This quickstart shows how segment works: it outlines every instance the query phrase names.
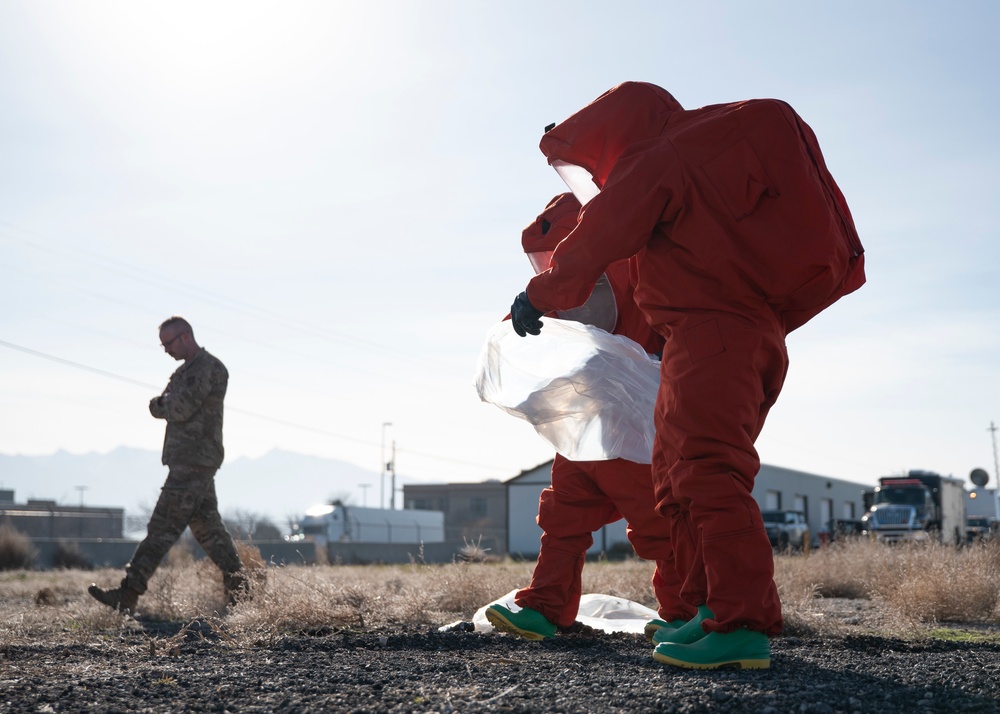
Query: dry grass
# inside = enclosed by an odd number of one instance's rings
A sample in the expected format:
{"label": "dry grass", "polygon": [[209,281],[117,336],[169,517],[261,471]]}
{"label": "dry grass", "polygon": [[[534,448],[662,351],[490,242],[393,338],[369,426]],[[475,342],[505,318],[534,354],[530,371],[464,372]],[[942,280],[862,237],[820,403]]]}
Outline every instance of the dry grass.
{"label": "dry grass", "polygon": [[[241,556],[253,576],[253,599],[226,611],[220,573],[210,561],[195,561],[181,552],[173,553],[151,581],[149,591],[139,602],[144,617],[182,623],[198,620],[210,622],[226,641],[258,644],[301,633],[340,629],[433,628],[458,620],[469,620],[478,608],[529,582],[533,563],[504,561],[499,563],[456,562],[448,565],[343,566],[331,565],[266,567],[253,547],[241,545]],[[777,555],[776,580],[783,603],[787,635],[834,635],[852,631],[876,629],[903,634],[925,633],[938,623],[977,623],[1000,627],[1000,544],[958,550],[941,546],[887,547],[861,540],[814,551],[809,556]],[[67,570],[46,572],[0,571],[0,645],[47,635],[81,641],[139,625],[94,602],[85,592],[91,580],[103,585],[117,585],[122,572]],[[630,599],[655,608],[651,590],[652,563],[636,560],[588,563],[584,570],[583,592],[598,592]]]}
{"label": "dry grass", "polygon": [[959,549],[937,544],[921,544],[886,546],[867,540],[854,540],[815,551],[808,557],[777,556],[775,577],[788,619],[795,628],[812,620],[825,599],[846,598],[868,602],[879,610],[879,628],[900,632],[915,632],[938,623],[1000,623],[1000,542]]}

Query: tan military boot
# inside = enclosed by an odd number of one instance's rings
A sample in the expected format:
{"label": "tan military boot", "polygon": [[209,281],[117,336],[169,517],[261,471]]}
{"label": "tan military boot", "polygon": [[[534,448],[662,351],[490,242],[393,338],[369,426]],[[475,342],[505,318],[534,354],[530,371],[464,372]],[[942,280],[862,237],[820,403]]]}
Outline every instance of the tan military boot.
{"label": "tan military boot", "polygon": [[139,593],[124,586],[112,589],[104,589],[99,587],[95,584],[91,584],[88,589],[88,593],[98,601],[123,613],[129,614],[133,614],[136,610]]}
{"label": "tan military boot", "polygon": [[244,574],[242,570],[228,575],[224,575],[224,582],[228,607],[233,607],[238,604],[244,602],[249,602],[253,595],[250,580]]}

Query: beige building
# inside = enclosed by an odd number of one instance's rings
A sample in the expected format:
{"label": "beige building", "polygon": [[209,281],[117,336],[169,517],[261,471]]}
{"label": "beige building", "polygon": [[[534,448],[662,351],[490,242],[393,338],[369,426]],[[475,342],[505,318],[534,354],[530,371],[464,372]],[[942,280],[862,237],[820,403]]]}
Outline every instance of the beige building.
{"label": "beige building", "polygon": [[445,541],[453,543],[476,543],[494,555],[506,554],[507,526],[507,498],[505,485],[496,479],[477,483],[415,484],[403,485],[404,508],[442,511],[445,515]]}

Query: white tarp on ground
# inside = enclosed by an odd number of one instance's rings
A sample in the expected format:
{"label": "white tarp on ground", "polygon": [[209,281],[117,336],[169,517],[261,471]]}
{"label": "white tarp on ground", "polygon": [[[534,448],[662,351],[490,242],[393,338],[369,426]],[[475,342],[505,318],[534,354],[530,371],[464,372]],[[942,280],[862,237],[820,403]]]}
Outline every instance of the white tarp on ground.
{"label": "white tarp on ground", "polygon": [[555,447],[556,451],[572,461],[623,459],[650,464],[653,440],[653,412],[659,381],[659,360],[647,354],[635,341],[581,323],[545,317],[541,335],[522,338],[516,335],[509,320],[497,324],[488,334],[477,364],[476,387],[481,399],[531,423],[539,434]]}
{"label": "white tarp on ground", "polygon": [[[577,621],[592,628],[607,632],[625,632],[642,634],[646,623],[650,620],[658,617],[657,612],[634,601],[602,594],[589,593],[582,596],[577,617]],[[521,610],[513,601],[518,590],[513,590],[506,595],[480,608],[475,614],[472,621],[476,632],[489,633],[495,629],[485,617],[485,610],[491,605],[498,604],[516,611]],[[453,627],[455,623],[439,628],[444,631]]]}

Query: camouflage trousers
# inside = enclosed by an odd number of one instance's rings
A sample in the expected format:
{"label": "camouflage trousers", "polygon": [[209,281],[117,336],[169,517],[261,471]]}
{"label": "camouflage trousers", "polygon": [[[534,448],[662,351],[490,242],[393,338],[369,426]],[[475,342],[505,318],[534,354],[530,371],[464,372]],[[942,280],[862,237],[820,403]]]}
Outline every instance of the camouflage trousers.
{"label": "camouflage trousers", "polygon": [[123,585],[141,594],[146,593],[148,582],[164,557],[188,527],[206,554],[222,571],[227,591],[234,591],[245,585],[245,577],[240,573],[242,565],[231,537],[223,523],[219,512],[214,480],[215,468],[171,466],[147,528],[147,535],[139,545],[126,569]]}

